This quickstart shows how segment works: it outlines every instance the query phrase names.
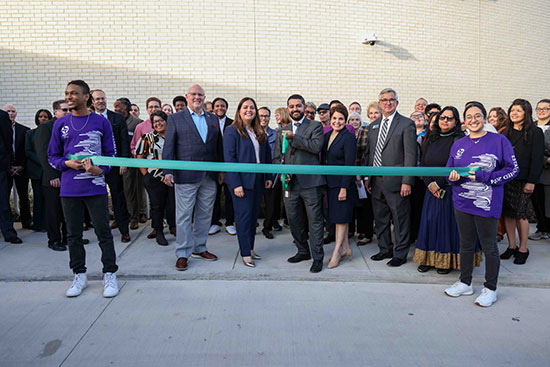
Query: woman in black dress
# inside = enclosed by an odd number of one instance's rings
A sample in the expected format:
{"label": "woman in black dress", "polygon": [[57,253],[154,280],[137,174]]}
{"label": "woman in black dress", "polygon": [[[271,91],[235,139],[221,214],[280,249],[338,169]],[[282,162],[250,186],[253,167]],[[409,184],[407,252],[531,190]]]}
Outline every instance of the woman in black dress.
{"label": "woman in black dress", "polygon": [[[326,175],[327,186],[328,210],[328,222],[335,225],[335,247],[328,265],[329,269],[337,267],[341,258],[348,256],[351,261],[352,253],[348,240],[348,228],[353,216],[353,210],[356,196],[354,176]],[[342,104],[335,104],[330,110],[330,122],[332,131],[324,135],[324,144],[321,154],[322,164],[329,165],[347,165],[351,166],[355,165],[356,153],[356,141],[355,137],[346,127],[346,123],[348,116],[348,111]]]}

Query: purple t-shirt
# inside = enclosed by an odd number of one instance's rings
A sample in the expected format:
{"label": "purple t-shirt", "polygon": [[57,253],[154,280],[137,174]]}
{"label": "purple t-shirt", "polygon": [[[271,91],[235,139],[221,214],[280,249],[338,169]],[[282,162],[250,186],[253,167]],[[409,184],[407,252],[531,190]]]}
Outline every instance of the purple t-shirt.
{"label": "purple t-shirt", "polygon": [[52,134],[48,149],[48,160],[52,167],[62,172],[60,193],[60,197],[72,197],[91,196],[107,194],[105,175],[110,171],[110,166],[100,166],[104,173],[100,176],[94,175],[82,169],[77,171],[66,166],[65,162],[69,154],[82,155],[89,155],[116,156],[116,151],[111,124],[107,119],[100,115],[91,113],[87,122],[88,116],[77,117],[70,114],[59,119],[54,124]]}
{"label": "purple t-shirt", "polygon": [[446,167],[480,167],[482,170],[475,173],[475,182],[464,176],[456,182],[449,182],[452,186],[454,208],[463,212],[479,216],[499,218],[501,216],[504,191],[503,185],[514,178],[519,173],[519,169],[512,145],[504,135],[488,132],[484,137],[472,139],[468,136],[462,138],[453,143],[450,154]]}

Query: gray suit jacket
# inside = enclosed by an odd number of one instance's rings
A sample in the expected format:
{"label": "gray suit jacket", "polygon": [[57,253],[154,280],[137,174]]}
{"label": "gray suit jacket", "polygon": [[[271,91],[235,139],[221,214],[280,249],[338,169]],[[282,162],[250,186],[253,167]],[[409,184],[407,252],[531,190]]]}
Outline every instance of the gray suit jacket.
{"label": "gray suit jacket", "polygon": [[[205,112],[205,116],[208,130],[205,143],[202,139],[188,109],[186,108],[179,112],[168,116],[165,141],[163,149],[162,158],[166,160],[200,161],[211,162],[223,162],[223,145],[217,116],[213,114]],[[173,174],[175,183],[178,184],[195,183],[200,182],[207,175],[216,181],[218,173],[214,172],[182,170],[164,170],[164,174]]]}
{"label": "gray suit jacket", "polygon": [[[388,132],[382,152],[382,166],[395,166],[399,167],[408,166],[415,167],[417,164],[417,153],[416,132],[414,122],[408,118],[396,113]],[[376,184],[380,184],[392,192],[400,192],[402,184],[406,184],[413,185],[415,181],[414,176],[389,176],[381,177],[377,176],[374,180],[369,179],[369,185]],[[365,158],[368,166],[373,166],[374,156],[382,119],[381,117],[369,125],[368,130],[368,141]]]}
{"label": "gray suit jacket", "polygon": [[[323,146],[324,141],[323,132],[323,127],[320,122],[309,120],[306,117],[298,129],[293,139],[289,140],[289,146],[284,157],[284,164],[314,165],[320,165],[320,152]],[[311,188],[327,184],[323,175],[295,175],[296,178],[302,188]],[[273,163],[278,164],[282,164],[283,158],[281,151],[283,139],[282,136],[282,131],[292,131],[292,125],[290,124],[278,130],[273,150]]]}

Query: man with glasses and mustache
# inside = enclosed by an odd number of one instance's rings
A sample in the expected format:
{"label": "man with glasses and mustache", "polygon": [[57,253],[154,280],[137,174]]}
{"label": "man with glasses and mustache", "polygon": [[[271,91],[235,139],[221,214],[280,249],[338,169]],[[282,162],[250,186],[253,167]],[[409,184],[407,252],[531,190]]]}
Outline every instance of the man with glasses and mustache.
{"label": "man with glasses and mustache", "polygon": [[[378,238],[379,252],[370,258],[376,262],[388,258],[392,259],[386,265],[397,267],[406,263],[410,241],[410,194],[416,178],[409,176],[373,176],[365,178],[365,186],[371,194],[375,221],[376,233]],[[412,120],[399,114],[396,109],[399,103],[397,94],[392,88],[386,88],[379,93],[379,106],[382,112],[381,117],[372,123],[369,127],[367,150],[365,156],[366,165],[377,167],[387,166],[406,167],[413,167],[417,165],[417,149],[415,126]],[[391,225],[392,221],[395,227],[395,246],[391,240]]]}

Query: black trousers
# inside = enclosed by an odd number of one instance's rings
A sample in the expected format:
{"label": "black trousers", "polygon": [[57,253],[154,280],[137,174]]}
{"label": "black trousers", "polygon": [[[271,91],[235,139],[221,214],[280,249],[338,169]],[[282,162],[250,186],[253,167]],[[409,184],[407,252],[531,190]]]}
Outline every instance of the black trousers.
{"label": "black trousers", "polygon": [[499,218],[483,217],[470,214],[455,209],[455,214],[460,236],[460,281],[471,286],[474,263],[476,236],[479,241],[481,248],[485,255],[485,281],[484,286],[489,289],[496,291],[500,265],[500,261],[499,252],[496,240],[498,222]]}
{"label": "black trousers", "polygon": [[373,229],[374,223],[374,218],[372,206],[372,201],[369,194],[366,199],[360,199],[358,206],[354,208],[354,217],[353,221],[349,224],[349,232],[354,233],[365,234],[365,238],[372,238],[374,233]]}
{"label": "black trousers", "polygon": [[110,190],[114,216],[118,228],[121,234],[129,233],[129,227],[130,215],[127,208],[123,185],[122,177],[119,173],[119,167],[113,167],[105,177]]}
{"label": "black trousers", "polygon": [[[414,186],[412,187],[411,200],[411,227],[410,242],[413,243],[417,240],[421,220],[424,197],[426,191],[426,187],[423,181],[416,177]],[[446,195],[452,195],[452,192],[447,192]]]}
{"label": "black trousers", "polygon": [[222,185],[217,185],[216,199],[214,205],[211,224],[221,225],[220,218],[221,220],[221,196],[222,186],[224,191],[225,203],[225,226],[234,225],[234,212],[233,203],[231,197],[231,193],[229,187],[224,183],[220,184]]}
{"label": "black trousers", "polygon": [[550,218],[546,217],[545,210],[545,194],[544,185],[539,183],[535,185],[535,188],[531,196],[532,205],[536,216],[537,222],[537,231],[541,232],[550,233]]}
{"label": "black trousers", "polygon": [[61,200],[64,214],[67,225],[70,262],[70,267],[75,274],[86,272],[85,258],[86,254],[84,246],[82,242],[84,208],[87,208],[94,226],[94,231],[98,239],[102,254],[101,259],[103,266],[103,273],[109,272],[114,273],[119,269],[116,263],[116,256],[113,239],[110,228],[108,206],[108,195],[95,195],[97,196],[75,197],[62,197]]}
{"label": "black trousers", "polygon": [[11,190],[15,180],[15,184],[17,192],[19,205],[21,223],[25,226],[29,226],[32,220],[31,214],[29,198],[28,194],[29,184],[29,179],[24,170],[19,175],[13,176],[8,175],[9,179],[9,190]]}
{"label": "black trousers", "polygon": [[266,230],[271,231],[273,227],[273,223],[280,219],[281,204],[282,190],[282,182],[277,182],[274,188],[266,189],[264,191],[265,213],[265,217],[263,223],[263,229]]}
{"label": "black trousers", "polygon": [[7,171],[0,171],[0,229],[5,240],[8,241],[18,236],[13,226],[13,219],[10,204],[10,197],[9,180]]}
{"label": "black trousers", "polygon": [[175,197],[174,188],[168,186],[159,180],[154,178],[149,172],[143,178],[144,184],[149,196],[151,207],[152,228],[161,232],[163,231],[163,221],[165,211],[168,224],[170,230],[176,228],[175,217]]}
{"label": "black trousers", "polygon": [[39,231],[47,229],[46,218],[46,211],[44,199],[44,195],[41,183],[41,179],[32,179],[31,183],[33,191],[33,229]]}
{"label": "black trousers", "polygon": [[56,242],[67,243],[67,228],[63,214],[60,196],[60,188],[56,188],[49,186],[42,186],[44,196],[46,211],[48,243],[52,244]]}

